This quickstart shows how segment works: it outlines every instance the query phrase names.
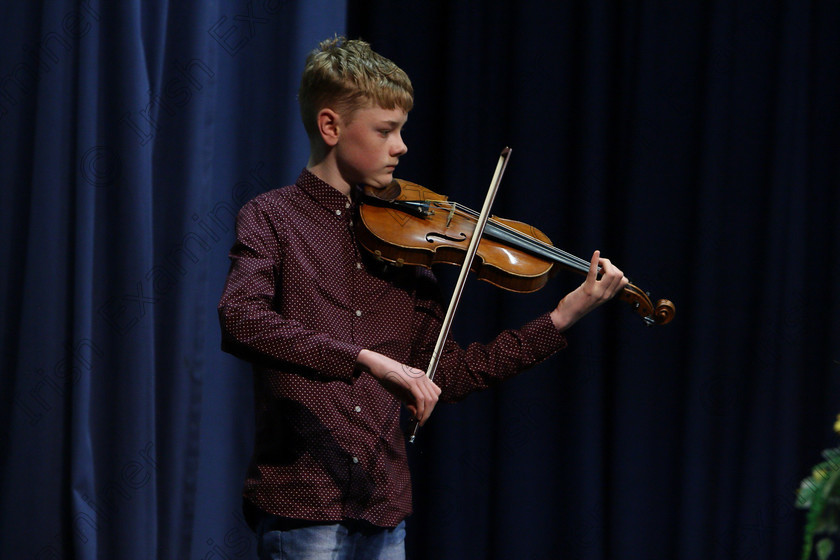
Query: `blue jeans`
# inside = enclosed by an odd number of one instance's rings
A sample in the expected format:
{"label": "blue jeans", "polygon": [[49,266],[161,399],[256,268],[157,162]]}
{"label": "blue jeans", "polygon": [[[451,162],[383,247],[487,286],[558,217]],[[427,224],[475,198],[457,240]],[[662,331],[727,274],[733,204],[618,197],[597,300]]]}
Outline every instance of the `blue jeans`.
{"label": "blue jeans", "polygon": [[377,527],[363,522],[351,521],[339,523],[320,523],[286,519],[270,515],[263,515],[257,525],[258,551],[260,560],[405,560],[405,521],[394,528]]}

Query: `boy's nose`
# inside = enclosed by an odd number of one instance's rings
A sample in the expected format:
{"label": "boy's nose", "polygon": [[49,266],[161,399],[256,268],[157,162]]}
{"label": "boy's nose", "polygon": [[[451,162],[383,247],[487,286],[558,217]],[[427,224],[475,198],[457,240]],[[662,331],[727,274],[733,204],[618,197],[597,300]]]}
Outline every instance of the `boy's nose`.
{"label": "boy's nose", "polygon": [[397,142],[394,147],[393,155],[400,156],[404,155],[408,150],[407,146],[403,140],[400,135]]}

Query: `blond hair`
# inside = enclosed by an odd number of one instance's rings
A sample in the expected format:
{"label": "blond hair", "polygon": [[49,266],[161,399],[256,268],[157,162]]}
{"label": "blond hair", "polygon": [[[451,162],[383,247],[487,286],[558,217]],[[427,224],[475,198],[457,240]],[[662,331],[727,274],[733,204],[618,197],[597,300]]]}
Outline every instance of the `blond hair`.
{"label": "blond hair", "polygon": [[407,74],[390,60],[373,51],[368,43],[361,40],[347,40],[342,36],[322,41],[307,57],[298,94],[301,116],[308,135],[312,138],[317,134],[317,113],[326,106],[348,116],[357,109],[373,106],[389,109],[399,108],[409,113],[413,105],[413,88]]}

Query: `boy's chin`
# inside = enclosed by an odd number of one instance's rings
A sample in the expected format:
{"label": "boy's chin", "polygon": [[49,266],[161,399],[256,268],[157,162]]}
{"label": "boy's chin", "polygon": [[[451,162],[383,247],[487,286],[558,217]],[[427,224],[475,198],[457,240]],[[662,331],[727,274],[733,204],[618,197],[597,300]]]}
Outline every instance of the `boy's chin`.
{"label": "boy's chin", "polygon": [[375,177],[369,177],[365,183],[367,185],[375,189],[386,189],[394,182],[394,178],[392,172],[387,174],[382,174]]}
{"label": "boy's chin", "polygon": [[375,185],[373,180],[368,181],[368,183],[364,185],[364,190],[369,194],[383,200],[394,200],[401,192],[401,187],[397,181],[391,176],[387,178],[377,181]]}

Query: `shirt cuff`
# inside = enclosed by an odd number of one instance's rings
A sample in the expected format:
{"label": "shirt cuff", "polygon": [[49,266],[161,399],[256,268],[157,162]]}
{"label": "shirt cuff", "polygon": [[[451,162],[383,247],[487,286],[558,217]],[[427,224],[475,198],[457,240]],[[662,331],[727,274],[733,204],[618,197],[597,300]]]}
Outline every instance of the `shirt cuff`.
{"label": "shirt cuff", "polygon": [[358,375],[359,371],[357,367],[357,357],[363,348],[357,345],[338,341],[324,349],[322,357],[322,366],[321,371],[329,377],[346,381],[351,381]]}
{"label": "shirt cuff", "polygon": [[549,313],[545,313],[522,327],[519,331],[523,341],[527,344],[531,351],[533,356],[536,361],[542,361],[546,359],[556,352],[565,348],[568,344],[565,335],[556,328],[551,320]]}

